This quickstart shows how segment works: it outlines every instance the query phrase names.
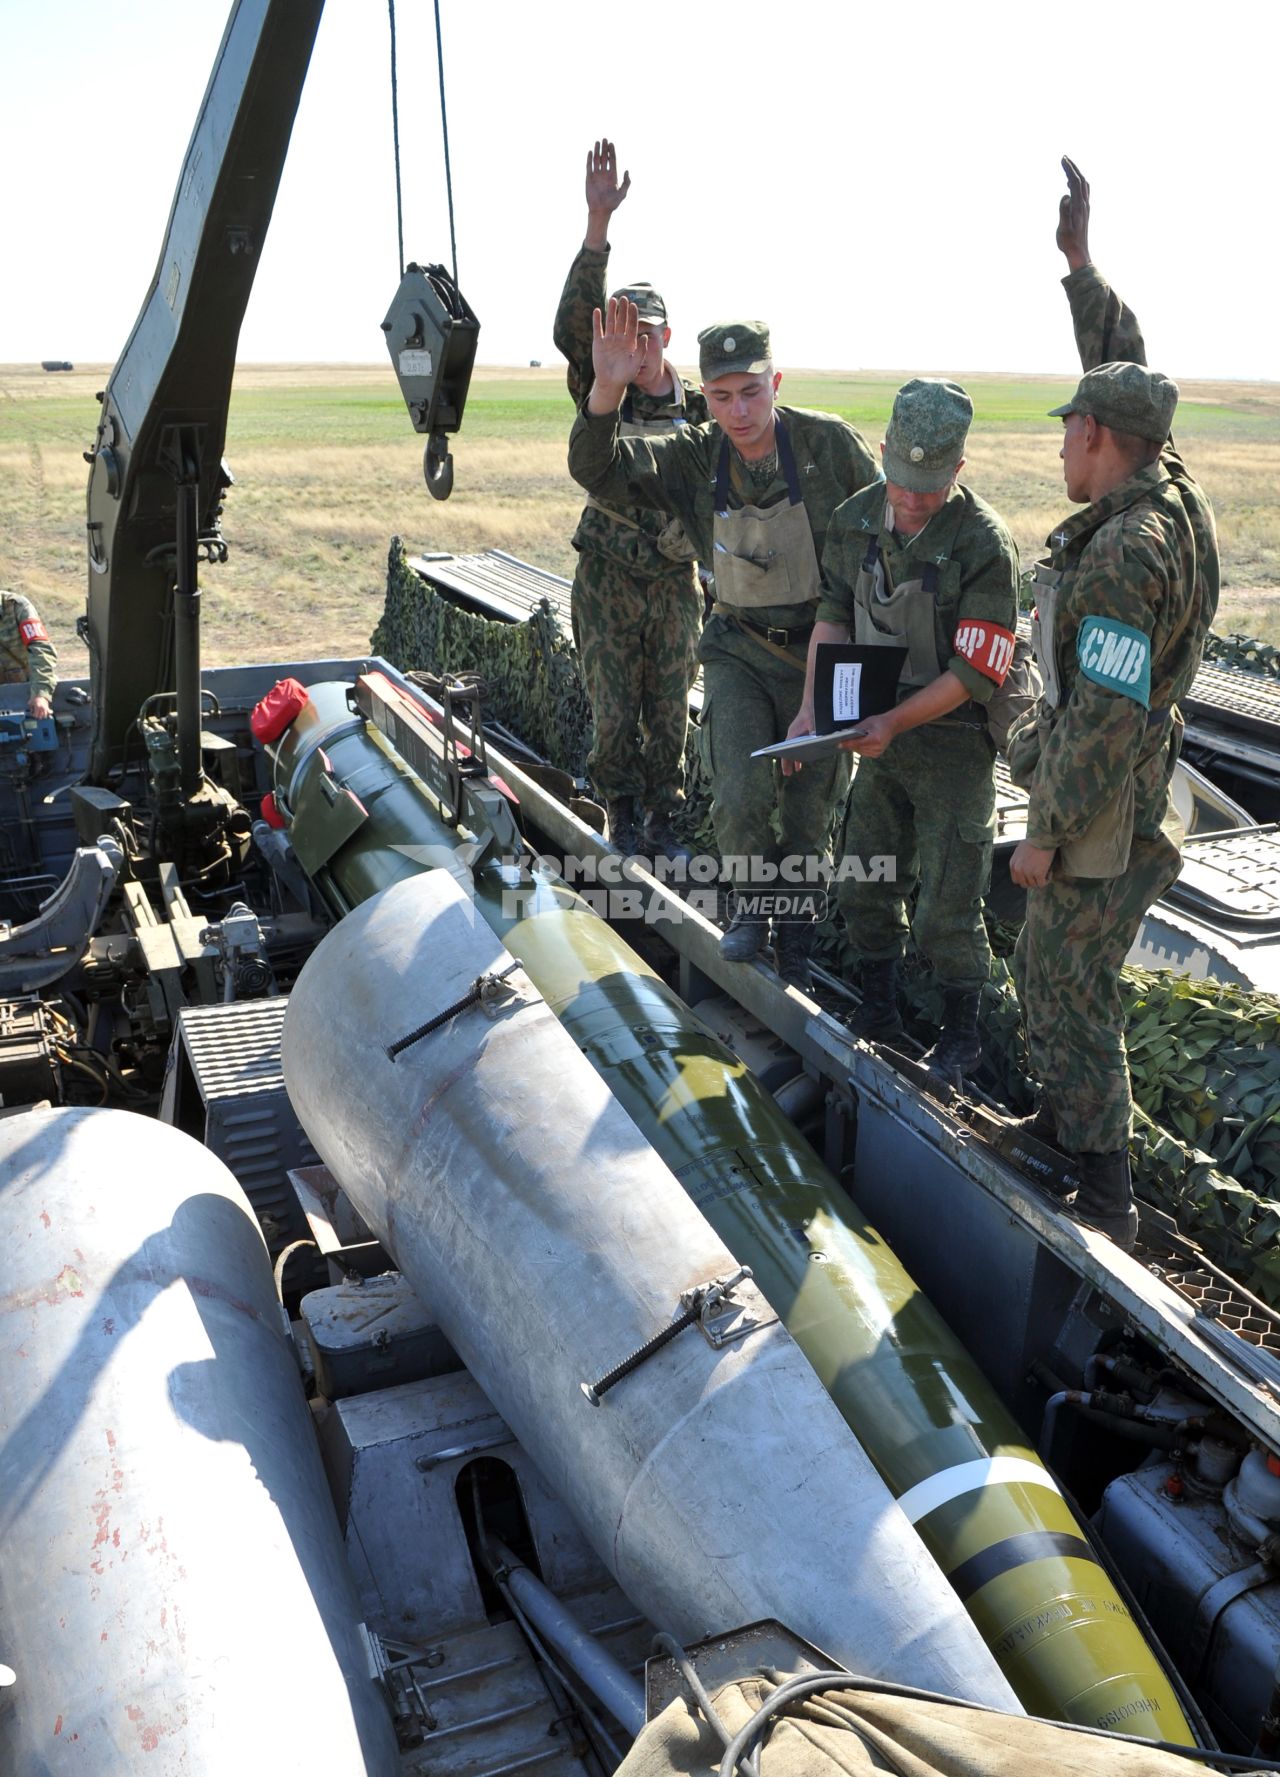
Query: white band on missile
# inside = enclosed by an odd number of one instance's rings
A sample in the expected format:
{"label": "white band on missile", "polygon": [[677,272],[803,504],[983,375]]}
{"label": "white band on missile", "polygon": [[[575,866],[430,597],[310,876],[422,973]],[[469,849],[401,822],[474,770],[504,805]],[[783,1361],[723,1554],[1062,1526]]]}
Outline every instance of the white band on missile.
{"label": "white band on missile", "polygon": [[1038,1463],[1022,1458],[1002,1456],[971,1461],[942,1471],[918,1483],[901,1496],[898,1503],[913,1524],[940,1506],[969,1492],[995,1485],[1029,1485],[1042,1487],[1060,1494],[1060,1490],[1046,1469]]}

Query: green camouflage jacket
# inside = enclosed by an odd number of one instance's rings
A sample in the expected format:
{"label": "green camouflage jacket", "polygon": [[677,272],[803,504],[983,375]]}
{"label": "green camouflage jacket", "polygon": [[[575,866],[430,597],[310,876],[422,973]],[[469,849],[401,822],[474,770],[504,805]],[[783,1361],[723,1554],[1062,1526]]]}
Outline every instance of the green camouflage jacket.
{"label": "green camouflage jacket", "polygon": [[[997,513],[968,488],[956,486],[942,507],[913,539],[903,539],[884,527],[885,491],[873,484],[837,507],[830,524],[822,564],[824,595],[818,606],[817,620],[853,626],[855,611],[854,590],[870,538],[878,537],[889,581],[896,587],[920,577],[927,563],[938,567],[934,620],[939,673],[950,669],[978,702],[986,703],[1000,680],[971,663],[976,641],[996,625],[1007,640],[1009,657],[1016,632],[1019,569],[1016,545]],[[1009,661],[1001,648],[1000,679]]]}
{"label": "green camouflage jacket", "polygon": [[[1144,342],[1136,317],[1092,263],[1062,279],[1070,302],[1075,338],[1085,371],[1103,363],[1122,361],[1146,363]],[[1171,435],[1161,456],[1177,489],[1178,497],[1186,510],[1196,543],[1197,607],[1207,634],[1217,607],[1220,588],[1220,567],[1214,516],[1208,497],[1188,472]]]}
{"label": "green camouflage jacket", "polygon": [[[583,246],[572,263],[556,313],[553,335],[556,347],[567,360],[567,387],[578,406],[588,397],[594,378],[592,358],[593,310],[605,308],[609,249],[596,251]],[[668,574],[688,579],[688,565],[674,563],[660,552],[656,542],[667,520],[651,510],[624,505],[619,508],[624,524],[591,506],[584,508],[572,545],[601,554],[640,574]],[[671,397],[654,397],[635,387],[628,390],[628,411],[641,420],[670,419],[674,428],[677,417],[686,423],[702,423],[708,418],[705,398],[697,387],[683,379],[684,407],[677,407]]]}
{"label": "green camouflage jacket", "polygon": [[[1135,788],[1135,834],[1151,838],[1165,816],[1174,756],[1169,742],[1177,704],[1192,684],[1217,605],[1220,573],[1214,517],[1208,498],[1187,471],[1171,437],[1158,462],[1138,472],[1097,502],[1072,516],[1047,539],[1052,567],[1062,571],[1053,642],[1062,695],[1031,784],[1027,839],[1048,850],[1080,837],[1132,774]],[[1146,362],[1141,332],[1133,315],[1091,264],[1065,278],[1083,368],[1114,361]]]}
{"label": "green camouflage jacket", "polygon": [[[569,471],[581,485],[607,504],[623,501],[680,518],[701,562],[714,564],[713,537],[716,474],[723,431],[715,421],[684,428],[667,438],[620,438],[617,414],[592,415],[583,406],[570,434]],[[844,420],[832,414],[779,406],[776,411],[789,430],[799,475],[802,496],[820,563],[833,513],[846,498],[880,478],[878,461],[860,434]],[[790,497],[781,466],[764,492],[749,487],[736,452],[730,449],[730,508],[751,504],[765,509]],[[812,608],[787,605],[756,608],[751,615],[760,623],[789,628],[798,623],[797,610]]]}
{"label": "green camouflage jacket", "polygon": [[51,698],[57,683],[57,652],[33,603],[25,596],[8,591],[0,591],[0,680],[6,683],[29,683],[31,696],[41,694]]}

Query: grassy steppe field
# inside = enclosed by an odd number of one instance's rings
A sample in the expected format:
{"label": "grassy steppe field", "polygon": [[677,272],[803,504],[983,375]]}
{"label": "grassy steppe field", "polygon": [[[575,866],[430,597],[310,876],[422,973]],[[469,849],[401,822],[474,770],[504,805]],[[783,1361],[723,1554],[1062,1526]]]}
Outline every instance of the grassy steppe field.
{"label": "grassy steppe field", "polygon": [[[223,518],[231,559],[203,572],[205,659],[211,665],[249,659],[288,660],[361,653],[381,612],[387,545],[399,533],[411,551],[466,552],[496,546],[563,575],[572,574],[571,536],[582,501],[564,466],[571,411],[561,370],[477,370],[455,454],[455,492],[446,504],[429,498],[421,476],[422,441],[414,434],[388,366],[244,366],[236,373],[226,454],[236,479]],[[33,597],[59,647],[68,677],[88,671],[73,626],[85,603],[84,450],[92,442],[106,365],[47,375],[36,366],[0,366],[0,584]],[[1185,383],[1175,431],[1184,455],[1216,504],[1225,591],[1216,628],[1241,629],[1280,645],[1280,384]],[[964,375],[977,410],[963,479],[1001,511],[1029,560],[1065,512],[1057,422],[1045,417],[1074,387],[1070,379]],[[877,443],[903,373],[792,372],[783,379],[783,400],[841,413]]]}

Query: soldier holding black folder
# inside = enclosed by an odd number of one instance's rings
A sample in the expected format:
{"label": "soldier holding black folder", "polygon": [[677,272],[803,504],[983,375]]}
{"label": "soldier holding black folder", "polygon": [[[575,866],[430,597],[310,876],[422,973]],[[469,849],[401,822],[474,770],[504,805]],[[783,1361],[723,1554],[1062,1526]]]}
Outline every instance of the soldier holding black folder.
{"label": "soldier holding black folder", "polygon": [[804,697],[790,734],[809,733],[814,727],[813,676],[818,643],[845,642],[907,649],[894,708],[860,720],[857,736],[841,744],[861,757],[847,805],[843,853],[896,856],[895,880],[840,880],[839,897],[852,951],[861,964],[863,1004],[852,1028],[878,1041],[901,1033],[897,973],[908,930],[907,901],[920,887],[911,928],[944,993],[943,1033],[928,1060],[949,1077],[971,1070],[979,1058],[977,1003],[991,963],[981,912],[995,829],[994,756],[985,709],[1009,671],[1016,639],[1018,572],[1017,548],[997,513],[958,481],[973,405],[958,384],[914,378],[899,391],[881,450],[886,483],[865,488],[836,508],[822,560],[824,588],[810,645]]}

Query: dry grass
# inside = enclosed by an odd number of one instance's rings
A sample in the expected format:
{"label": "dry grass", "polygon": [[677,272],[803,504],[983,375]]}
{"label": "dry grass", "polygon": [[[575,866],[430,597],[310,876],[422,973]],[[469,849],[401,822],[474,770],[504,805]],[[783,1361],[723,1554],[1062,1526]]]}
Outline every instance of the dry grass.
{"label": "dry grass", "polygon": [[[477,370],[463,432],[455,443],[456,490],[447,504],[430,500],[421,479],[421,450],[384,366],[244,366],[238,373],[227,442],[236,480],[225,510],[230,561],[204,574],[206,659],[213,665],[251,657],[285,659],[362,652],[381,611],[387,544],[398,533],[413,551],[504,549],[565,575],[572,572],[571,536],[582,500],[564,468],[570,410],[559,370]],[[87,471],[81,453],[92,437],[107,366],[54,375],[24,366],[0,368],[0,583],[24,590],[36,601],[58,643],[69,675],[88,669],[73,628],[84,602],[83,501]],[[1185,389],[1178,438],[1217,509],[1226,585],[1218,628],[1244,629],[1280,644],[1280,388],[1269,385],[1195,384]],[[965,478],[1004,514],[1028,559],[1065,512],[1054,428],[1042,416],[1059,384],[1027,378],[966,376],[978,412]],[[893,374],[792,372],[786,390],[793,402],[842,410],[873,439],[879,436],[899,377]]]}

